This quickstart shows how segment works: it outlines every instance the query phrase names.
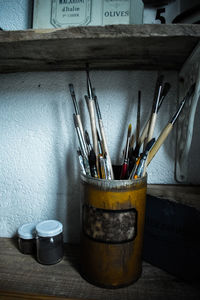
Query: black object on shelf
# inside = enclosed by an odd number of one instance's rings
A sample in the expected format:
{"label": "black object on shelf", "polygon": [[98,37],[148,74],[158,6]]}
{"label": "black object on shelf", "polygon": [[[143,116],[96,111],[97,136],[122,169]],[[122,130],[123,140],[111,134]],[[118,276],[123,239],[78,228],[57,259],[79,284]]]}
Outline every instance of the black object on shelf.
{"label": "black object on shelf", "polygon": [[175,0],[143,0],[143,3],[146,5],[157,6],[161,6],[169,4],[171,2],[175,2]]}
{"label": "black object on shelf", "polygon": [[143,259],[148,262],[186,281],[195,281],[200,279],[200,213],[197,209],[181,204],[173,202],[167,199],[159,198],[148,195],[147,197],[145,227],[144,238]]}
{"label": "black object on shelf", "polygon": [[200,24],[200,5],[195,5],[197,6],[194,6],[189,9],[185,10],[182,12],[177,16],[176,16],[172,22],[172,23],[176,24],[175,23],[195,24]]}

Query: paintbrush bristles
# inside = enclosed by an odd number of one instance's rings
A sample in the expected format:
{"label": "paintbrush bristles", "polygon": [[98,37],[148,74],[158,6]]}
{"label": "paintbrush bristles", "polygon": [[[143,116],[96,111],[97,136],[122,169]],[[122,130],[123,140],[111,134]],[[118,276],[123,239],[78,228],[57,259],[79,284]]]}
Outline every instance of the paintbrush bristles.
{"label": "paintbrush bristles", "polygon": [[160,95],[160,100],[158,106],[158,110],[159,110],[161,106],[164,99],[169,91],[171,87],[171,86],[167,81],[164,85],[164,86],[162,90],[161,97]]}
{"label": "paintbrush bristles", "polygon": [[73,84],[69,84],[69,88],[71,95],[75,96],[74,87],[73,89]]}

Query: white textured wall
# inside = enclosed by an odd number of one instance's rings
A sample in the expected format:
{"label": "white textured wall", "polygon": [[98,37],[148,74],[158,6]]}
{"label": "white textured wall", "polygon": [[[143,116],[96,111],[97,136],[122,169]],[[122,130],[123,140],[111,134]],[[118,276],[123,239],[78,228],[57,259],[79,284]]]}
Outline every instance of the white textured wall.
{"label": "white textured wall", "polygon": [[[85,127],[89,131],[89,125],[87,112],[83,97],[86,92],[86,76],[84,72],[56,72],[48,73],[35,73],[0,74],[0,236],[12,236],[21,224],[31,221],[38,221],[50,218],[59,219],[64,225],[66,241],[77,242],[79,237],[79,201],[80,197],[79,168],[76,152],[78,144],[73,124],[73,105],[68,90],[68,84],[72,82],[79,100]],[[142,89],[142,123],[149,113],[157,76],[157,72],[113,71],[91,71],[91,80],[96,89],[102,114],[109,147],[113,163],[121,163],[120,157],[125,142],[124,135],[129,123],[135,124],[136,120],[137,95],[138,89]],[[173,131],[148,168],[148,183],[174,183],[175,131]],[[6,10],[11,6],[20,4],[20,15],[12,14],[13,25],[9,25],[10,29],[22,29],[27,27],[27,1],[0,1],[0,27],[8,29],[7,24],[11,10]],[[173,86],[161,109],[155,133],[156,137],[176,110],[177,76],[176,72],[165,72],[165,78]],[[189,174],[191,183],[200,183],[199,168],[200,164],[198,140],[199,128],[199,118],[196,118],[194,137],[191,153]]]}

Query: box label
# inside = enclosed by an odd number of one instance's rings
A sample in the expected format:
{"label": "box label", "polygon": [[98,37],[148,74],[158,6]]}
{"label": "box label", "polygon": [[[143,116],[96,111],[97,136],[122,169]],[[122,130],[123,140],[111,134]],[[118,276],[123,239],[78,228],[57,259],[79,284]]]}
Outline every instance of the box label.
{"label": "box label", "polygon": [[129,24],[130,22],[130,0],[104,0],[103,3],[103,25],[112,24]]}
{"label": "box label", "polygon": [[86,25],[90,23],[91,19],[91,0],[52,0],[51,19],[51,24],[55,27],[61,27],[73,25],[79,26],[80,25]]}
{"label": "box label", "polygon": [[122,243],[131,241],[135,239],[137,232],[137,212],[134,208],[125,210],[108,210],[96,208],[88,205],[83,205],[83,231],[85,235],[94,240],[99,242],[110,243]]}

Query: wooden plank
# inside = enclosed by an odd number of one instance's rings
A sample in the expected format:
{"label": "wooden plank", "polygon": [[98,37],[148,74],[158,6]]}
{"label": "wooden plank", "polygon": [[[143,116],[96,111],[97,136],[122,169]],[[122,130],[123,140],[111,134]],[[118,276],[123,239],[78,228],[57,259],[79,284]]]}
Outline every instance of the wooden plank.
{"label": "wooden plank", "polygon": [[152,299],[156,300],[199,299],[200,291],[196,284],[190,284],[182,282],[176,278],[157,268],[147,263],[143,262],[143,272],[141,278],[135,283],[128,287],[117,289],[105,289],[96,287],[84,280],[79,273],[79,247],[74,245],[66,245],[64,260],[58,264],[50,266],[45,266],[38,263],[33,256],[24,255],[19,252],[13,239],[1,238],[0,241],[0,294],[2,298],[7,293],[8,297],[14,293],[13,295],[22,294],[60,297],[80,299],[117,300],[130,300],[134,299],[141,300]]}
{"label": "wooden plank", "polygon": [[92,69],[127,69],[150,70],[179,70],[186,59],[190,54],[200,39],[200,32],[199,25],[185,24],[161,25],[155,24],[145,25],[118,25],[100,26],[74,27],[63,29],[34,30],[20,31],[0,31],[0,72],[38,71],[59,70],[80,70],[85,68],[85,63],[89,62]]}
{"label": "wooden plank", "polygon": [[43,295],[22,293],[8,292],[0,291],[0,300],[82,300],[80,299],[61,297],[49,296]]}

